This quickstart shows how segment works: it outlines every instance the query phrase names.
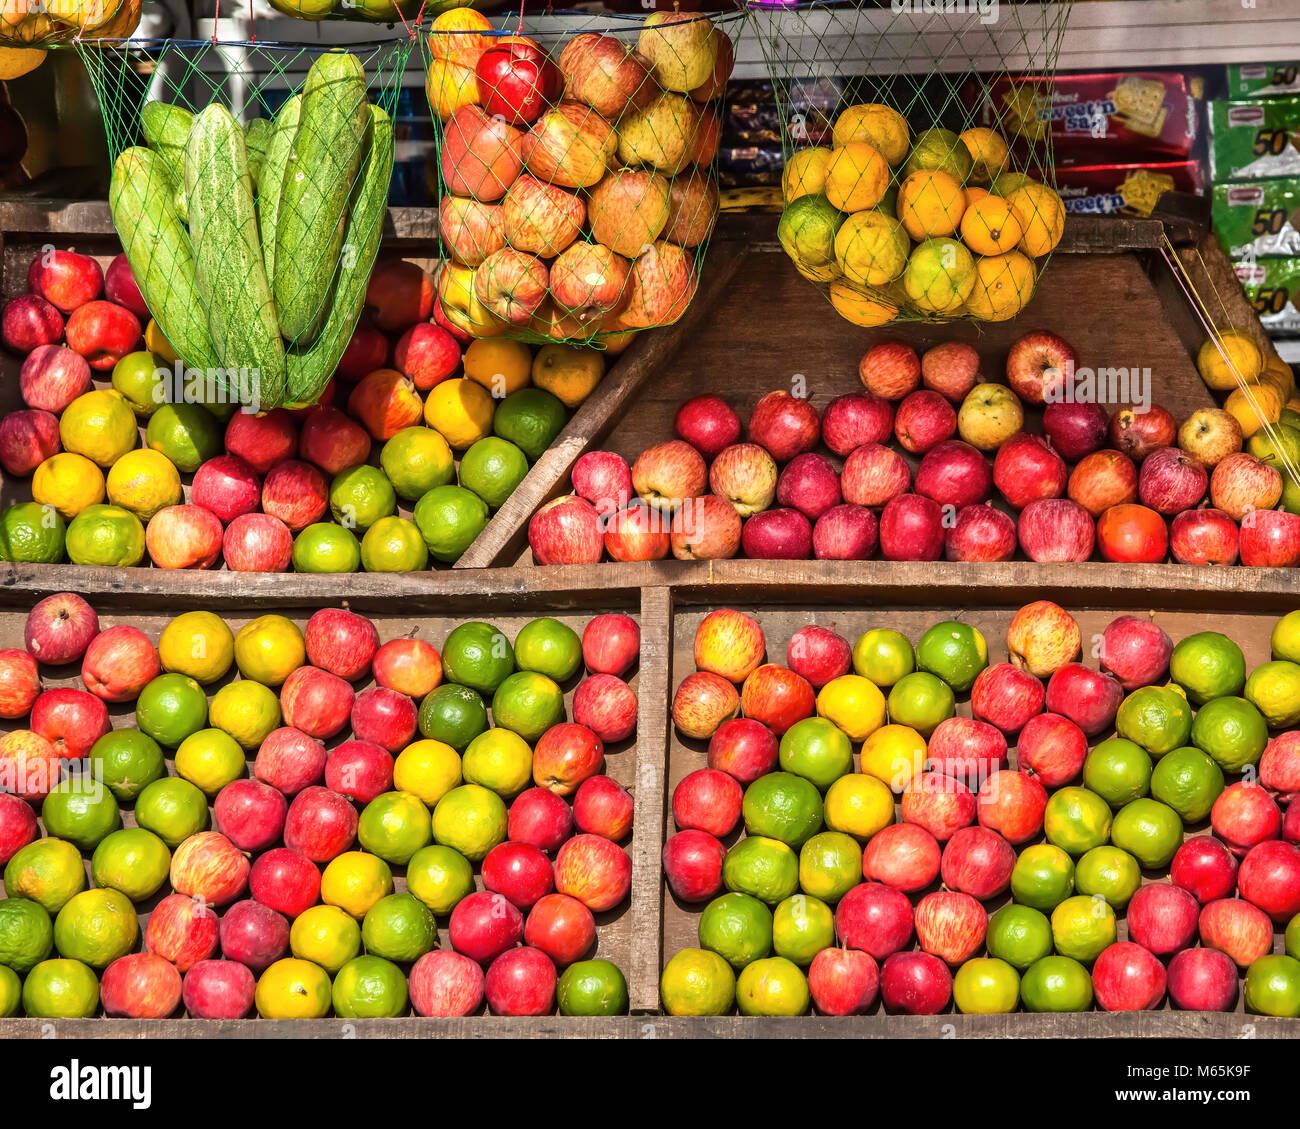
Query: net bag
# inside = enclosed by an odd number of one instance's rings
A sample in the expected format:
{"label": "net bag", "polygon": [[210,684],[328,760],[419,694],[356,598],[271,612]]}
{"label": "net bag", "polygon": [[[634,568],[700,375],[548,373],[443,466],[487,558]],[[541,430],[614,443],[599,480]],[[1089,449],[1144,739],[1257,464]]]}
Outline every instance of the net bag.
{"label": "net bag", "polygon": [[809,4],[750,12],[773,82],[784,131],[783,212],[777,229],[780,242],[799,272],[821,286],[840,314],[867,327],[892,321],[1007,320],[1023,309],[1063,232],[1065,209],[1053,185],[1049,90],[1069,5],[999,5],[998,0],[896,0],[884,6]]}
{"label": "net bag", "polygon": [[123,39],[129,37],[139,24],[142,0],[0,0],[0,46],[15,48],[48,46],[70,42],[76,39]]}
{"label": "net bag", "polygon": [[334,372],[360,315],[382,230],[393,165],[392,113],[413,37],[331,50],[279,44],[169,41],[79,45],[102,109],[113,165],[109,201],[115,227],[153,319],[184,366],[175,383],[188,400],[239,404],[252,411],[314,403]]}
{"label": "net bag", "polygon": [[514,17],[496,29],[478,12],[462,8],[437,17],[426,39],[426,88],[438,138],[439,229],[445,257],[436,281],[441,310],[453,325],[471,335],[611,346],[638,331],[680,319],[694,295],[719,206],[715,162],[720,134],[719,100],[733,65],[732,31],[745,14],[709,17],[691,13],[657,13],[648,17],[605,15],[555,31],[555,21]]}

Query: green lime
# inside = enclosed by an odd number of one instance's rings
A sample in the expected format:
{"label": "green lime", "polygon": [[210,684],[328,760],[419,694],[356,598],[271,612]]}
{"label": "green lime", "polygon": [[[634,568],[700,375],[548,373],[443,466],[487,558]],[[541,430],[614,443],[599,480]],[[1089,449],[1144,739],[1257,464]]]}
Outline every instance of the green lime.
{"label": "green lime", "polygon": [[1170,676],[1172,681],[1182,686],[1193,703],[1202,703],[1214,698],[1239,694],[1243,689],[1246,677],[1244,655],[1237,644],[1221,633],[1207,631],[1188,636],[1174,647],[1170,661]]}
{"label": "green lime", "polygon": [[137,417],[146,418],[152,415],[165,401],[169,373],[147,349],[124,354],[114,366],[111,375],[111,385],[129,404]]}
{"label": "green lime", "polygon": [[824,793],[835,780],[853,771],[853,749],[849,737],[832,722],[823,717],[809,717],[794,723],[781,737],[779,748],[779,762],[783,770],[808,780]]}
{"label": "green lime", "polygon": [[730,1014],[735,1001],[735,974],[730,964],[716,952],[701,948],[688,948],[678,952],[665,965],[660,982],[660,997],[665,1013],[675,1016],[718,1016]]}
{"label": "green lime", "polygon": [[455,466],[452,451],[441,434],[431,428],[423,426],[411,426],[401,430],[385,442],[380,454],[380,465],[400,497],[413,502],[433,488],[451,483],[455,475]]}
{"label": "green lime", "polygon": [[361,563],[360,546],[353,532],[343,526],[328,522],[310,524],[298,534],[294,541],[291,560],[294,570],[298,572],[322,574],[349,573],[357,571]]}
{"label": "green lime", "polygon": [[959,1011],[964,1014],[1007,1014],[1015,1011],[1019,1002],[1020,990],[1020,976],[1014,967],[1004,960],[992,957],[968,959],[958,968],[953,980],[953,999]]}
{"label": "green lime", "polygon": [[901,677],[888,694],[889,717],[893,723],[905,725],[915,729],[927,739],[940,722],[955,715],[955,700],[952,688],[944,680],[921,670]]}
{"label": "green lime", "polygon": [[1210,755],[1226,772],[1239,772],[1247,766],[1257,764],[1268,742],[1267,724],[1258,709],[1244,698],[1228,696],[1216,698],[1207,702],[1198,709],[1191,729],[1191,743]]}
{"label": "green lime", "polygon": [[104,838],[95,849],[92,859],[92,875],[97,886],[119,890],[134,902],[144,901],[157,892],[168,879],[172,853],[158,836],[142,827],[116,830]]}
{"label": "green lime", "polygon": [[467,622],[456,627],[446,638],[442,653],[443,670],[448,681],[467,686],[485,695],[494,693],[516,668],[514,651],[506,635],[493,625],[482,622]]}
{"label": "green lime", "polygon": [[119,802],[128,802],[135,799],[146,785],[162,777],[167,769],[161,748],[153,738],[133,728],[121,728],[113,730],[96,741],[90,751],[90,767],[93,776],[104,783]]}
{"label": "green lime", "polygon": [[1075,884],[1075,866],[1069,855],[1059,847],[1049,844],[1030,845],[1022,850],[1013,868],[1010,885],[1012,894],[1018,903],[1043,911],[1052,910],[1073,893]]}
{"label": "green lime", "polygon": [[23,502],[8,506],[0,520],[0,560],[17,563],[57,563],[64,559],[65,537],[65,522],[53,506],[32,502]]}
{"label": "green lime", "polygon": [[0,1018],[7,1018],[17,1015],[21,1002],[22,984],[17,974],[13,969],[0,964]]}
{"label": "green lime", "polygon": [[1003,906],[990,916],[986,933],[986,946],[990,956],[1006,961],[1018,970],[1022,971],[1052,951],[1052,934],[1049,920],[1042,912],[1031,907],[1010,903]]}
{"label": "green lime", "polygon": [[773,945],[775,953],[806,969],[817,953],[835,944],[834,914],[828,905],[819,898],[800,893],[780,901],[773,912]]}
{"label": "green lime", "polygon": [[573,629],[552,617],[537,618],[524,625],[517,634],[514,645],[515,659],[518,669],[543,674],[563,685],[580,669],[583,659],[581,639]]}
{"label": "green lime", "polygon": [[465,552],[486,526],[489,515],[488,507],[476,494],[458,485],[446,485],[433,488],[421,496],[414,507],[413,516],[430,554],[435,560],[447,563],[453,562]]}
{"label": "green lime", "polygon": [[1090,1009],[1093,999],[1093,990],[1091,978],[1086,968],[1076,960],[1064,955],[1043,956],[1026,970],[1021,977],[1020,995],[1026,1010],[1030,1012],[1081,1012]]}
{"label": "green lime", "polygon": [[811,1001],[809,986],[805,973],[793,962],[781,955],[755,961],[745,967],[737,978],[736,995],[737,1005],[741,1015],[754,1016],[799,1016],[808,1013]]}
{"label": "green lime", "polygon": [[1044,829],[1047,840],[1072,855],[1077,856],[1096,846],[1106,843],[1111,834],[1112,816],[1109,804],[1097,793],[1083,787],[1065,787],[1050,795],[1044,811]]}
{"label": "green lime", "polygon": [[23,897],[9,897],[0,901],[0,964],[18,973],[25,973],[49,956],[53,948],[54,939],[53,926],[48,911],[37,902]]}
{"label": "green lime", "polygon": [[191,783],[176,777],[165,777],[149,784],[141,791],[136,801],[134,811],[137,824],[157,834],[170,849],[175,850],[186,838],[208,827],[208,806],[203,792]]}
{"label": "green lime", "polygon": [[1117,736],[1131,740],[1157,758],[1176,748],[1186,744],[1191,731],[1192,711],[1186,699],[1176,691],[1166,687],[1146,686],[1129,693],[1120,705],[1115,722]]}
{"label": "green lime", "polygon": [[99,1006],[99,983],[94,971],[80,960],[55,958],[43,961],[28,974],[23,985],[22,998],[23,1010],[29,1018],[92,1018]]}
{"label": "green lime", "polygon": [[916,669],[915,655],[910,641],[898,631],[886,628],[873,628],[860,636],[853,649],[852,661],[855,672],[883,688],[892,687],[900,679]]}
{"label": "green lime", "polygon": [[838,831],[826,831],[815,835],[804,843],[799,852],[799,885],[803,892],[833,904],[839,901],[862,878],[862,848],[852,836]]}
{"label": "green lime", "polygon": [[380,519],[394,513],[396,508],[396,495],[392,484],[380,469],[368,464],[361,464],[342,471],[333,478],[329,492],[330,509],[335,520],[347,529],[364,531]]}
{"label": "green lime", "polygon": [[1145,869],[1163,868],[1171,861],[1183,839],[1183,825],[1178,813],[1164,803],[1148,798],[1143,798],[1131,802],[1116,813],[1111,831],[1111,838],[1114,845],[1134,855]]}
{"label": "green lime", "polygon": [[1275,729],[1290,727],[1300,723],[1300,664],[1283,660],[1275,660],[1263,664],[1254,670],[1247,679],[1243,693],[1245,698],[1261,713],[1270,727]]}
{"label": "green lime", "polygon": [[357,833],[360,846],[391,864],[404,865],[421,848],[429,844],[432,837],[430,812],[418,798],[410,793],[396,791],[383,793],[369,802],[360,814]]}
{"label": "green lime", "polygon": [[467,859],[453,848],[441,845],[429,845],[418,850],[407,863],[406,878],[409,892],[418,898],[436,915],[445,916],[465,897],[474,892],[474,878],[473,867]]}
{"label": "green lime", "polygon": [[1106,948],[1116,940],[1117,926],[1115,911],[1101,896],[1075,895],[1063,901],[1052,911],[1051,920],[1054,945],[1059,954],[1090,964]]}
{"label": "green lime", "polygon": [[789,201],[782,211],[777,227],[778,239],[782,247],[801,273],[815,276],[832,267],[838,276],[834,251],[835,238],[845,216],[820,193],[806,192]]}
{"label": "green lime", "polygon": [[1244,997],[1247,1010],[1253,1013],[1279,1017],[1300,1018],[1300,960],[1288,955],[1266,955],[1257,959],[1248,967],[1245,978]]}
{"label": "green lime", "polygon": [[515,796],[532,782],[532,750],[524,737],[510,729],[494,727],[474,738],[464,752],[461,764],[464,782],[483,786],[495,792],[504,799]]}
{"label": "green lime", "polygon": [[1270,638],[1271,654],[1273,658],[1300,663],[1300,609],[1289,612],[1280,618],[1273,627]]}
{"label": "green lime", "polygon": [[165,403],[151,415],[146,430],[145,442],[147,447],[162,452],[182,473],[193,473],[203,463],[221,453],[224,447],[224,431],[219,420],[203,406],[193,403]]}
{"label": "green lime", "polygon": [[44,837],[24,846],[12,855],[4,869],[4,886],[8,899],[33,899],[51,914],[56,914],[71,897],[86,887],[85,867],[80,852],[72,843],[53,837]]}
{"label": "green lime", "polygon": [[492,509],[497,509],[502,505],[528,473],[529,463],[522,449],[512,442],[495,436],[489,436],[477,441],[462,455],[459,467],[459,483],[474,493]]}
{"label": "green lime", "polygon": [[139,934],[139,929],[135,908],[125,894],[115,889],[89,889],[76,895],[59,911],[54,924],[54,940],[60,955],[82,961],[92,967],[102,969],[119,957],[133,950]]}
{"label": "green lime", "polygon": [[387,516],[379,519],[367,529],[361,541],[360,550],[362,567],[368,572],[420,572],[428,567],[428,551],[422,536],[413,522],[399,516]]}
{"label": "green lime", "polygon": [[761,901],[747,894],[732,892],[713,899],[705,908],[698,921],[698,937],[700,946],[721,956],[738,970],[772,952],[773,926],[771,910]]}
{"label": "green lime", "polygon": [[146,549],[144,526],[136,515],[117,505],[98,503],[86,507],[77,514],[68,525],[66,533],[66,547],[69,558],[73,564],[124,567],[133,567],[143,560]]}
{"label": "green lime", "polygon": [[76,774],[62,780],[52,788],[45,798],[42,808],[42,817],[47,833],[53,837],[66,840],[83,850],[90,851],[106,836],[121,825],[120,810],[111,792],[101,784],[85,774]]}
{"label": "green lime", "polygon": [[1151,778],[1151,796],[1175,810],[1185,824],[1197,823],[1208,817],[1214,802],[1225,787],[1223,771],[1211,756],[1196,747],[1186,746],[1168,754],[1156,765]]}
{"label": "green lime", "polygon": [[550,677],[531,671],[516,671],[505,678],[495,690],[491,706],[494,724],[517,734],[529,743],[534,743],[551,727],[564,719],[565,712],[563,691]]}
{"label": "green lime", "polygon": [[742,808],[747,834],[776,839],[795,849],[799,848],[823,826],[823,801],[815,785],[803,778],[787,772],[771,772],[753,781],[744,792]]}
{"label": "green lime", "polygon": [[214,797],[228,784],[243,775],[246,765],[244,750],[234,738],[222,730],[214,728],[204,728],[186,737],[176,751],[174,759],[177,775],[196,785],[209,797]]}
{"label": "green lime", "polygon": [[449,791],[436,803],[432,818],[433,837],[437,843],[453,848],[472,862],[481,861],[491,849],[507,837],[507,809],[501,797],[491,790],[475,784],[464,784]]}
{"label": "green lime", "polygon": [[1101,897],[1118,912],[1123,910],[1141,884],[1141,868],[1133,855],[1117,847],[1108,845],[1092,848],[1077,861],[1075,876],[1076,888],[1080,894]]}
{"label": "green lime", "polygon": [[560,975],[557,985],[557,1000],[560,1014],[570,1016],[612,1016],[626,1014],[629,1004],[626,981],[620,969],[609,960],[592,959],[573,963]]}
{"label": "green lime", "polygon": [[438,946],[437,927],[433,914],[426,905],[410,893],[393,893],[380,898],[366,913],[362,922],[362,938],[367,952],[393,961],[412,962]]}
{"label": "green lime", "polygon": [[469,687],[455,683],[444,683],[433,690],[422,700],[418,714],[418,722],[421,733],[427,738],[440,741],[462,752],[474,737],[488,728],[487,710],[479,693]]}
{"label": "green lime", "polygon": [[536,461],[549,447],[565,426],[567,414],[562,402],[551,393],[537,387],[526,387],[518,390],[505,397],[496,408],[493,418],[493,430],[496,435],[511,442],[520,448],[530,463]]}
{"label": "green lime", "polygon": [[1114,809],[1148,793],[1152,774],[1151,757],[1143,747],[1131,740],[1119,736],[1099,742],[1088,754],[1083,765],[1083,782],[1086,787],[1100,796]]}
{"label": "green lime", "polygon": [[136,704],[136,722],[139,729],[163,746],[177,748],[186,738],[204,728],[207,721],[207,698],[203,689],[196,680],[180,673],[167,673],[155,677],[142,689]]}
{"label": "green lime", "polygon": [[731,891],[750,895],[772,906],[793,894],[799,889],[799,856],[786,844],[777,840],[757,835],[747,835],[727,852],[723,862],[722,875],[725,887]]}
{"label": "green lime", "polygon": [[401,969],[390,960],[374,955],[364,955],[353,958],[340,968],[333,979],[332,1000],[335,1014],[342,1018],[391,1018],[405,1015],[408,1003],[408,992],[406,979]]}
{"label": "green lime", "polygon": [[977,676],[987,665],[988,655],[986,642],[982,634],[972,626],[956,621],[944,621],[929,628],[917,643],[915,655],[917,668],[940,678],[958,693],[968,692]]}

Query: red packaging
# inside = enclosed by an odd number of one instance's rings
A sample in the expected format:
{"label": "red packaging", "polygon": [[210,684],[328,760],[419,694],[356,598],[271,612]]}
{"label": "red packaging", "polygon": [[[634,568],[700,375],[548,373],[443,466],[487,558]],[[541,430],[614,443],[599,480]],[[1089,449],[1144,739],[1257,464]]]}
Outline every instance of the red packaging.
{"label": "red packaging", "polygon": [[1195,161],[1124,164],[1085,164],[1057,163],[1054,170],[1055,184],[1068,214],[1089,215],[1123,214],[1149,216],[1163,191],[1201,193],[1203,186],[1201,166]]}

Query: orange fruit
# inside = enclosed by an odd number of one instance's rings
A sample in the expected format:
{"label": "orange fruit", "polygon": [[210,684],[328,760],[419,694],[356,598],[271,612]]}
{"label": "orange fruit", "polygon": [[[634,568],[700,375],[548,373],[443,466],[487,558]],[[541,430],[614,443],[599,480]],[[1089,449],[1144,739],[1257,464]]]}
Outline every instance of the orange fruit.
{"label": "orange fruit", "polygon": [[1005,200],[986,194],[984,198],[968,206],[961,219],[960,229],[962,239],[970,249],[980,255],[1004,255],[1015,249],[1023,234],[1023,228],[1019,219]]}
{"label": "orange fruit", "polygon": [[889,166],[878,150],[868,142],[854,141],[834,149],[827,165],[825,193],[831,204],[841,211],[851,213],[875,207],[883,197],[889,183]]}
{"label": "orange fruit", "polygon": [[897,215],[910,236],[918,242],[933,236],[951,235],[957,231],[966,207],[966,199],[962,188],[952,176],[940,170],[919,170],[906,177],[898,189]]}
{"label": "orange fruit", "polygon": [[966,310],[971,316],[984,321],[1003,321],[1015,316],[1032,297],[1035,281],[1034,263],[1021,253],[1013,250],[1005,254],[983,257],[977,260],[975,270],[975,283],[966,301]]}
{"label": "orange fruit", "polygon": [[975,127],[966,130],[960,134],[961,141],[965,144],[973,160],[970,180],[980,184],[989,184],[1000,175],[1008,160],[1008,147],[1003,137],[994,130],[983,127]]}
{"label": "orange fruit", "polygon": [[1063,233],[1065,210],[1060,198],[1054,190],[1041,184],[1027,183],[1005,197],[1021,224],[1024,232],[1018,248],[1033,259],[1049,253],[1058,245]]}

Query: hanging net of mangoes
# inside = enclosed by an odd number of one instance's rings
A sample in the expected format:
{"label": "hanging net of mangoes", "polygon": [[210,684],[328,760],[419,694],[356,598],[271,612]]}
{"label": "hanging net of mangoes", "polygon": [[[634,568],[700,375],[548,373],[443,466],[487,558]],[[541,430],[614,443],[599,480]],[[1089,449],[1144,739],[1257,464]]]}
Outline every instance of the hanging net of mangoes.
{"label": "hanging net of mangoes", "polygon": [[894,321],[1007,320],[1026,306],[1063,232],[1065,208],[1053,185],[1050,123],[1060,111],[1051,98],[1055,67],[1070,6],[968,0],[942,5],[914,0],[893,0],[882,5],[812,3],[776,9],[751,8],[751,30],[761,42],[784,128],[783,212],[777,229],[781,244],[799,272],[821,286],[842,316],[865,327]]}
{"label": "hanging net of mangoes", "polygon": [[439,224],[445,259],[436,280],[441,309],[450,322],[470,335],[613,346],[637,331],[678,321],[695,293],[719,206],[715,162],[721,127],[718,105],[734,63],[733,37],[745,13],[708,17],[693,13],[661,12],[645,16],[600,15],[587,21],[512,15],[494,24],[473,9],[457,9],[436,18],[426,38],[427,91],[438,140]]}
{"label": "hanging net of mangoes", "polygon": [[102,109],[113,165],[109,196],[113,221],[152,317],[183,366],[186,388],[200,381],[196,399],[213,396],[257,410],[314,403],[330,379],[358,321],[379,245],[393,168],[393,112],[414,34],[383,42],[338,48],[213,41],[78,45]]}

